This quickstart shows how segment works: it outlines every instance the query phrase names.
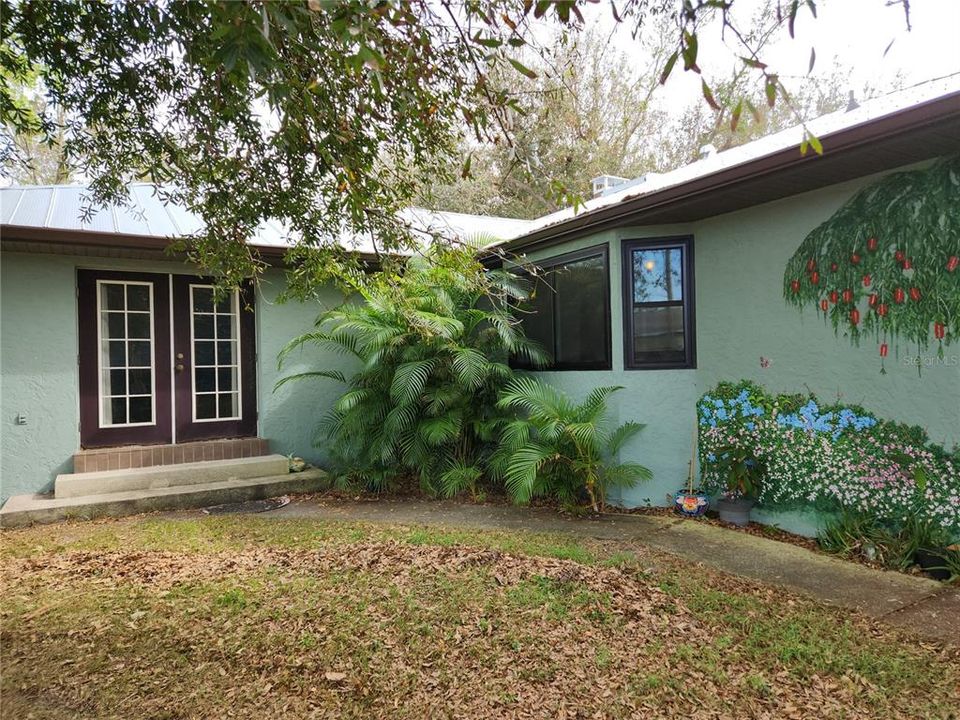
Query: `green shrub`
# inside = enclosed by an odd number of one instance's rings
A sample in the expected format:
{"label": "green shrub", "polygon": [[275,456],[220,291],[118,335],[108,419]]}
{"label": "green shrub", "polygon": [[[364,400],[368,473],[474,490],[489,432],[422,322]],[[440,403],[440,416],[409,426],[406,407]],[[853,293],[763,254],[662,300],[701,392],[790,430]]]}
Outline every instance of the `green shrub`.
{"label": "green shrub", "polygon": [[525,297],[523,285],[514,276],[498,271],[485,271],[469,248],[457,249],[434,246],[424,258],[411,259],[401,275],[382,274],[359,287],[359,302],[351,301],[320,316],[315,330],[292,340],[281,354],[280,362],[298,348],[310,344],[332,349],[353,359],[360,368],[349,378],[335,370],[318,370],[285,377],[278,384],[305,378],[333,379],[348,386],[320,427],[326,437],[339,481],[380,489],[405,476],[416,476],[426,492],[450,495],[474,487],[484,474],[486,459],[507,412],[497,402],[501,390],[515,375],[506,362],[510,354],[523,356],[538,364],[546,359],[537,345],[525,339],[509,305]]}
{"label": "green shrub", "polygon": [[519,377],[509,384],[499,402],[499,408],[521,412],[520,416],[505,422],[500,438],[500,446],[491,464],[495,476],[502,478],[509,493],[517,502],[526,502],[537,496],[553,496],[567,503],[575,503],[584,492],[595,510],[603,507],[608,489],[614,487],[629,487],[652,476],[645,466],[634,463],[620,463],[613,460],[624,443],[642,430],[643,424],[625,423],[611,431],[607,430],[607,398],[620,387],[600,387],[591,391],[583,402],[575,403],[559,390],[532,377]]}
{"label": "green shrub", "polygon": [[[938,524],[913,515],[901,524],[894,526],[886,524],[874,517],[858,512],[844,511],[827,523],[818,535],[818,542],[824,550],[844,557],[861,556],[878,563],[889,569],[902,570],[914,564],[914,555],[918,549],[940,550],[950,543],[950,535]],[[946,551],[945,562],[950,559],[951,551]]]}

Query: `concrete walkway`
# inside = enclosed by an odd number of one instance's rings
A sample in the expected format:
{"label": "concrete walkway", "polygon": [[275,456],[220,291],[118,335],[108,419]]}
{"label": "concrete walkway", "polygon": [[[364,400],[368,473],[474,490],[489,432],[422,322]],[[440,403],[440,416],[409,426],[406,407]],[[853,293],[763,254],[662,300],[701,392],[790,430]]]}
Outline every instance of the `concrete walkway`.
{"label": "concrete walkway", "polygon": [[960,589],[925,578],[876,570],[858,564],[822,555],[801,547],[692,520],[650,515],[608,515],[598,519],[571,519],[548,509],[412,500],[347,501],[315,496],[297,501],[261,517],[355,521],[387,524],[558,533],[586,538],[640,544],[697,561],[726,572],[781,586],[833,605],[853,609],[884,622],[908,629],[923,637],[960,646]]}

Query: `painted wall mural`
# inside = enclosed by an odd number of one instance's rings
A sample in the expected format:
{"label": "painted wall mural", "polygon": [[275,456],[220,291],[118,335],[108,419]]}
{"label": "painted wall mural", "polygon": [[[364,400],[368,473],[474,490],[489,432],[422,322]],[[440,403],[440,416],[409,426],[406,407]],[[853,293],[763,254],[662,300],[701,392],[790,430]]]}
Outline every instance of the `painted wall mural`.
{"label": "painted wall mural", "polygon": [[809,234],[789,261],[784,276],[784,298],[801,309],[810,306],[840,333],[845,333],[856,346],[865,338],[875,339],[882,370],[887,353],[903,344],[906,352],[917,352],[934,342],[941,357],[945,345],[960,341],[960,155],[945,158],[924,169],[892,174],[862,189],[826,221]]}

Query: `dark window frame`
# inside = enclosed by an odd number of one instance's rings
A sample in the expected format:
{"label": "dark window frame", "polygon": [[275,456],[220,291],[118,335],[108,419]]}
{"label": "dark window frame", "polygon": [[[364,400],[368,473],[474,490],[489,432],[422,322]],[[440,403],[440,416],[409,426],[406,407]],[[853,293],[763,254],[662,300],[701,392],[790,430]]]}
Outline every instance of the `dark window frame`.
{"label": "dark window frame", "polygon": [[[695,283],[694,270],[694,237],[689,235],[639,239],[624,239],[621,244],[624,370],[696,369]],[[633,338],[634,334],[634,310],[636,304],[650,307],[683,306],[684,330],[684,360],[680,362],[639,362],[634,356]],[[675,249],[682,248],[682,301],[658,301],[634,304],[633,293],[634,287],[632,253],[637,250]]]}
{"label": "dark window frame", "polygon": [[[606,242],[601,244],[551,257],[541,261],[534,261],[529,263],[544,271],[549,271],[557,266],[597,257],[602,258],[604,280],[603,284],[604,296],[603,318],[607,330],[604,360],[597,362],[556,362],[557,316],[556,306],[554,303],[553,322],[553,333],[554,347],[546,349],[555,362],[548,367],[539,368],[524,360],[511,357],[509,363],[512,368],[544,372],[565,371],[612,371],[612,333],[609,246]],[[517,274],[530,277],[530,273],[518,268]],[[556,298],[557,294],[553,292],[553,297]]]}

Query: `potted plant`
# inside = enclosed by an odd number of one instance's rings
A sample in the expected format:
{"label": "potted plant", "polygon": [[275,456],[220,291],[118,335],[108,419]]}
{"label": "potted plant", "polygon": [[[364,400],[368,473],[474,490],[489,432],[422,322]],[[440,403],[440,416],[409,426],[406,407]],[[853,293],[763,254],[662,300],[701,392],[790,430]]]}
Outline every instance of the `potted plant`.
{"label": "potted plant", "polygon": [[697,430],[695,425],[692,455],[688,465],[688,474],[686,487],[678,491],[674,496],[674,506],[676,511],[682,515],[689,517],[698,517],[704,515],[709,507],[709,497],[707,493],[694,488],[694,478],[697,449]]}
{"label": "potted plant", "polygon": [[749,523],[750,511],[755,503],[759,489],[762,472],[761,464],[748,449],[734,446],[728,446],[717,450],[717,462],[719,474],[726,478],[726,489],[717,502],[717,509],[721,520],[742,527]]}
{"label": "potted plant", "polygon": [[912,560],[927,574],[934,579],[944,581],[951,579],[957,568],[957,557],[960,545],[951,544],[951,537],[935,522],[912,515],[903,524],[900,533],[913,549]]}

